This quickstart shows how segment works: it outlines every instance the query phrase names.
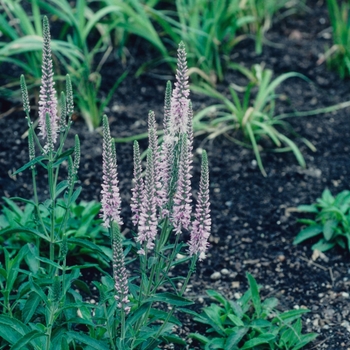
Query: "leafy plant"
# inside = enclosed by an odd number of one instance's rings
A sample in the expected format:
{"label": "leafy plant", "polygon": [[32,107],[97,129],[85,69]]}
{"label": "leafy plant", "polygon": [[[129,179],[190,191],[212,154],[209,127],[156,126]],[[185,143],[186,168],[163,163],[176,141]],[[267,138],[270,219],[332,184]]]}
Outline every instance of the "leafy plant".
{"label": "leafy plant", "polygon": [[203,312],[200,314],[193,312],[190,313],[195,316],[194,320],[207,326],[206,335],[202,335],[198,333],[190,333],[190,337],[197,340],[202,344],[204,349],[223,349],[227,350],[250,349],[258,350],[267,349],[276,350],[274,349],[296,350],[302,348],[317,337],[316,333],[302,334],[302,329],[301,316],[310,310],[304,309],[286,311],[281,313],[276,308],[278,301],[276,298],[268,298],[262,301],[259,292],[259,288],[256,281],[248,272],[247,276],[249,283],[249,289],[237,302],[229,300],[219,293],[213,290],[208,290],[207,294],[216,301],[210,305],[203,308]]}
{"label": "leafy plant", "polygon": [[[78,0],[74,9],[67,0],[53,0],[47,1],[31,0],[32,8],[33,24],[20,3],[12,0],[2,0],[5,11],[0,16],[0,29],[12,40],[7,43],[1,43],[0,56],[0,61],[14,63],[24,69],[26,75],[32,75],[31,82],[36,82],[40,76],[40,58],[39,51],[42,46],[41,9],[56,17],[64,23],[60,31],[62,40],[53,41],[53,51],[66,71],[70,74],[73,86],[77,92],[75,99],[81,113],[90,131],[99,126],[104,109],[111,99],[115,90],[128,74],[127,70],[118,78],[105,98],[100,98],[101,77],[100,71],[112,50],[112,45],[109,32],[113,29],[113,24],[102,23],[102,19],[117,8],[116,6],[106,6],[95,12],[87,4],[86,0]],[[89,38],[92,34],[97,36],[96,43],[91,48]],[[19,22],[12,27],[9,23],[11,18],[18,18]],[[95,62],[98,55],[101,57],[98,63]],[[57,78],[61,80],[65,78],[61,77]]]}
{"label": "leafy plant", "polygon": [[[164,124],[164,141],[159,149],[154,113],[150,111],[148,120],[149,144],[147,154],[146,177],[142,177],[143,172],[138,143],[134,143],[134,184],[131,202],[132,220],[137,229],[127,241],[121,234],[121,200],[118,183],[116,147],[111,136],[107,116],[103,116],[103,165],[101,211],[103,225],[108,231],[111,249],[107,250],[97,239],[99,228],[92,226],[98,205],[87,206],[89,215],[84,216],[84,208],[75,204],[81,190],[76,184],[80,158],[80,140],[76,135],[74,148],[65,150],[64,146],[71,124],[71,117],[74,110],[71,81],[67,74],[66,89],[61,95],[59,109],[53,78],[53,67],[48,19],[43,17],[43,74],[39,100],[39,136],[30,119],[30,106],[25,78],[21,75],[21,87],[24,109],[28,123],[29,162],[15,172],[29,170],[32,174],[34,198],[30,200],[19,198],[5,199],[7,205],[0,219],[4,235],[16,234],[24,241],[20,248],[13,237],[8,238],[9,244],[0,256],[0,348],[47,350],[58,349],[74,349],[153,350],[163,343],[186,345],[185,341],[172,332],[174,325],[181,326],[180,322],[174,315],[176,309],[186,310],[193,302],[183,296],[197,262],[205,258],[211,227],[208,158],[203,150],[201,173],[197,203],[193,211],[191,204],[191,180],[193,136],[191,103],[189,99],[186,53],[183,43],[179,44],[177,81],[173,92],[169,81],[166,90]],[[103,256],[110,269],[101,269],[97,264],[81,259],[77,265],[68,258],[78,247],[89,250],[89,255]],[[41,202],[36,180],[38,166],[47,172],[48,198]],[[93,283],[100,298],[80,276],[83,269],[88,269],[103,277]],[[189,266],[187,276],[173,275],[173,268],[181,264]],[[68,163],[67,180],[58,181],[63,161]],[[191,239],[186,243],[180,239],[182,231],[188,231]],[[86,296],[94,300],[99,299],[98,303],[88,303]],[[25,203],[23,210],[13,202]],[[129,279],[128,266],[133,273]],[[170,305],[171,311],[163,310]]]}
{"label": "leafy plant", "polygon": [[293,243],[298,244],[310,238],[321,236],[318,242],[312,246],[312,250],[326,251],[338,245],[344,249],[350,250],[350,192],[346,190],[342,191],[334,197],[328,189],[325,189],[322,194],[321,198],[318,198],[316,202],[310,205],[301,205],[297,207],[298,211],[312,214],[316,218],[312,219],[299,219],[298,221],[308,226],[299,232]]}
{"label": "leafy plant", "polygon": [[346,0],[340,4],[335,0],[327,0],[328,10],[332,28],[332,32],[333,46],[327,50],[323,59],[327,59],[328,66],[332,69],[337,71],[342,79],[345,77],[350,75],[350,36],[349,17],[350,5]]}
{"label": "leafy plant", "polygon": [[[87,202],[82,201],[78,204],[72,203],[69,209],[70,214],[66,224],[66,234],[67,238],[72,238],[70,247],[68,254],[70,258],[74,257],[79,258],[90,256],[100,261],[104,266],[108,266],[109,262],[108,255],[111,259],[110,242],[106,229],[101,226],[102,220],[97,217],[101,209],[101,203],[94,201]],[[2,197],[6,204],[2,209],[2,213],[0,216],[0,251],[3,255],[4,248],[13,252],[19,249],[24,245],[33,241],[31,230],[35,230],[37,226],[37,214],[34,202],[26,200],[24,203],[22,198],[13,198],[11,199]],[[59,228],[63,221],[66,214],[65,204],[62,199],[58,199],[55,211],[55,227]],[[81,245],[73,244],[75,238],[78,244],[84,242],[82,241],[87,238],[95,244],[103,247],[104,254],[96,254],[96,252],[85,244]],[[46,225],[50,225],[50,220],[49,211],[44,205],[40,205],[40,215]],[[20,208],[15,201],[23,202],[24,206]],[[43,242],[43,248],[46,242]]]}
{"label": "leafy plant", "polygon": [[[273,72],[269,69],[264,69],[259,65],[254,65],[251,72],[241,68],[242,72],[251,78],[251,80],[245,89],[242,100],[232,86],[229,85],[230,99],[207,84],[202,84],[201,87],[195,87],[194,90],[205,94],[211,97],[219,99],[222,103],[208,107],[197,114],[194,118],[194,130],[198,133],[209,133],[209,138],[214,138],[221,134],[225,134],[229,139],[238,144],[253,149],[259,168],[263,175],[267,176],[263,166],[260,154],[263,146],[261,142],[265,139],[270,140],[275,147],[272,151],[279,152],[285,152],[292,151],[301,166],[305,168],[305,160],[296,144],[286,134],[297,135],[289,123],[276,117],[275,114],[275,106],[278,95],[275,94],[275,90],[284,80],[295,77],[304,78],[306,77],[294,72],[286,73],[272,80],[272,76]],[[242,140],[236,137],[232,137],[230,133],[240,131],[244,139]],[[304,138],[300,138],[310,149],[315,150],[314,146]],[[204,118],[208,115],[213,114],[213,109],[215,112],[215,117],[210,120]],[[253,94],[253,87],[257,87],[258,90],[255,96]]]}

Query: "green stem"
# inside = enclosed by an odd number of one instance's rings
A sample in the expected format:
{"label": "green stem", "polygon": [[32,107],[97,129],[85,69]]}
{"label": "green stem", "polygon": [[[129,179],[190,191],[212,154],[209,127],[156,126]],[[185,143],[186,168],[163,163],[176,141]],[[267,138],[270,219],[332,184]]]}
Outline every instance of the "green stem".
{"label": "green stem", "polygon": [[[192,258],[190,267],[187,276],[183,285],[179,293],[179,296],[183,296],[189,281],[192,274],[195,270],[195,267],[197,259],[197,255],[194,255]],[[175,305],[169,313],[168,313],[167,317],[158,331],[154,338],[157,339],[162,333],[167,324],[174,313],[176,309]],[[152,341],[144,350],[154,349],[152,347],[154,343],[154,341]]]}
{"label": "green stem", "polygon": [[113,350],[116,350],[116,348],[115,344],[113,340],[114,338],[113,333],[110,328],[109,325],[108,319],[108,315],[106,305],[106,303],[103,303],[103,305],[105,317],[107,321],[107,327],[108,337],[110,341],[111,346]]}
{"label": "green stem", "polygon": [[50,350],[51,348],[51,341],[52,331],[54,320],[54,315],[55,311],[54,307],[50,306],[50,313],[48,325],[49,325],[47,329],[47,335],[46,350]]}

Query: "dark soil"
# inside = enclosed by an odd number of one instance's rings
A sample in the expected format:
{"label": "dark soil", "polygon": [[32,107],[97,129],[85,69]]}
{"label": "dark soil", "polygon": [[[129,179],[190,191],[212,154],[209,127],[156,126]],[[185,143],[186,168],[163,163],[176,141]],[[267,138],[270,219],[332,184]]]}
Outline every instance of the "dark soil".
{"label": "dark soil", "polygon": [[[350,275],[349,252],[337,249],[326,252],[326,258],[312,260],[312,241],[296,246],[291,243],[302,226],[296,221],[300,214],[294,212],[297,205],[315,202],[326,187],[334,194],[349,188],[350,172],[350,135],[349,108],[334,113],[290,119],[296,131],[313,143],[318,151],[312,152],[301,141],[296,141],[306,159],[307,169],[301,169],[292,153],[262,153],[262,160],[268,175],[265,179],[257,168],[253,152],[235,145],[223,136],[209,141],[202,136],[195,139],[195,149],[206,148],[210,160],[212,227],[211,245],[207,259],[197,265],[197,272],[191,281],[187,296],[194,299],[197,305],[208,304],[205,289],[215,289],[234,299],[247,289],[246,272],[250,272],[262,286],[262,295],[278,297],[281,310],[306,307],[312,311],[304,317],[304,331],[315,331],[320,335],[307,349],[350,349],[350,310],[349,297]],[[275,25],[267,34],[267,38],[274,46],[266,45],[261,56],[255,54],[253,41],[243,41],[232,54],[232,60],[249,68],[254,64],[263,62],[277,75],[292,71],[302,73],[311,80],[312,85],[298,78],[289,79],[280,86],[277,92],[287,97],[277,103],[277,113],[320,108],[349,100],[349,80],[341,81],[336,73],[329,72],[325,64],[316,64],[326,47],[331,45],[326,4],[310,1],[310,11],[287,18]],[[130,74],[117,91],[107,113],[110,119],[112,135],[116,137],[130,136],[146,131],[148,109],[154,109],[161,125],[165,80],[158,79],[153,72],[136,79]],[[32,196],[31,179],[28,171],[12,177],[12,172],[27,162],[27,140],[21,136],[27,130],[23,113],[14,113],[0,120],[0,160],[1,164],[0,191],[5,197],[20,196],[28,199]],[[82,120],[78,119],[72,129],[72,135],[78,133],[81,140],[82,158],[79,177],[83,188],[81,199],[99,200],[101,177],[101,137],[99,132],[89,133]],[[122,197],[124,205],[125,231],[127,236],[131,226],[128,206],[133,168],[131,143],[119,143],[117,147],[118,167]],[[105,71],[106,90],[122,72],[122,66],[111,60]],[[219,90],[228,93],[227,85],[232,82],[243,86],[246,82],[239,73],[230,72],[223,83],[218,86]],[[195,113],[210,104],[210,99],[191,94]],[[145,47],[136,47],[132,52],[134,72],[143,60]],[[194,184],[198,184],[199,170],[199,157],[197,151],[194,161]],[[182,335],[195,330],[192,323],[185,319]],[[38,182],[46,189],[45,177],[39,177]],[[169,76],[170,72],[165,66],[161,72]],[[3,105],[1,112],[5,112],[7,107]],[[142,142],[141,146],[145,150],[146,144]]]}

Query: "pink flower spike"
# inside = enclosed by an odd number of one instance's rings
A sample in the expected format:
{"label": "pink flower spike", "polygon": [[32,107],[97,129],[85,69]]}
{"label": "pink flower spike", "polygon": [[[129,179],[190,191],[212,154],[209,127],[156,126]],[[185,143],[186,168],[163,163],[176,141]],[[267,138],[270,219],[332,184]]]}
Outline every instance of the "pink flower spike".
{"label": "pink flower spike", "polygon": [[126,270],[125,266],[123,249],[122,244],[122,237],[119,226],[116,222],[112,222],[112,240],[113,262],[113,273],[115,289],[115,300],[119,301],[118,306],[119,308],[123,308],[126,313],[130,312],[130,308],[124,305],[130,302],[128,298],[129,291],[128,286],[128,279]]}
{"label": "pink flower spike", "polygon": [[188,116],[189,93],[188,72],[185,46],[183,42],[180,42],[178,50],[177,71],[176,77],[175,88],[172,94],[171,105],[170,128],[170,136],[174,137],[178,137],[178,135],[186,132]]}
{"label": "pink flower spike", "polygon": [[155,182],[153,157],[152,150],[148,149],[147,159],[145,187],[144,191],[138,228],[138,235],[136,240],[142,244],[146,241],[146,247],[149,249],[153,249],[154,245],[154,241],[156,237],[157,233],[157,225],[158,225],[156,209],[155,188],[154,182]]}
{"label": "pink flower spike", "polygon": [[55,143],[57,138],[57,125],[58,121],[57,110],[57,102],[56,91],[54,87],[53,75],[53,68],[50,39],[51,40],[48,18],[44,15],[43,24],[43,44],[42,67],[42,77],[39,98],[39,122],[40,134],[45,140],[47,137],[46,114],[48,113],[50,117],[50,125],[52,136],[52,142]]}
{"label": "pink flower spike", "polygon": [[114,221],[121,226],[123,223],[120,216],[121,206],[121,200],[118,185],[117,166],[116,161],[115,146],[110,134],[110,132],[107,115],[103,115],[103,152],[102,156],[103,160],[103,173],[102,192],[101,190],[102,197],[101,201],[102,207],[102,217],[106,228],[110,227],[111,221]]}
{"label": "pink flower spike", "polygon": [[190,255],[198,254],[200,262],[205,258],[205,253],[209,245],[208,240],[210,234],[211,226],[210,208],[209,195],[209,179],[208,160],[207,155],[205,151],[203,151],[202,156],[201,176],[200,181],[200,186],[199,191],[198,200],[195,211],[195,219],[192,226],[191,236],[189,244],[189,251]]}
{"label": "pink flower spike", "polygon": [[191,161],[189,157],[188,144],[187,134],[183,134],[181,141],[180,162],[178,168],[178,175],[176,191],[174,196],[174,200],[172,218],[172,222],[174,226],[175,233],[177,234],[181,233],[182,229],[183,228],[188,230],[189,229],[192,210],[191,201],[192,203],[191,194],[191,182],[190,165]]}
{"label": "pink flower spike", "polygon": [[135,139],[133,148],[134,152],[134,185],[132,189],[131,208],[132,213],[133,213],[132,217],[132,221],[135,226],[138,224],[142,201],[143,200],[144,186],[144,182],[142,176],[142,170],[140,152],[138,143]]}

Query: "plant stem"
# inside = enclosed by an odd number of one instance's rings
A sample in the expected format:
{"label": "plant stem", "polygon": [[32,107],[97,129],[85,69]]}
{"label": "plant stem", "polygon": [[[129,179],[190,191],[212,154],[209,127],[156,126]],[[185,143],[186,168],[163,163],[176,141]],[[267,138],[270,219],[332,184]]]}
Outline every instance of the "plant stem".
{"label": "plant stem", "polygon": [[[197,259],[197,255],[194,255],[192,258],[190,267],[187,276],[183,285],[179,293],[181,297],[184,293],[186,289],[188,283],[192,274],[195,270],[195,267]],[[176,306],[174,306],[170,312],[168,314],[162,325],[159,329],[157,333],[154,337],[156,340],[161,335],[163,330],[176,310]],[[151,350],[154,342],[153,340],[147,347],[142,350]]]}

